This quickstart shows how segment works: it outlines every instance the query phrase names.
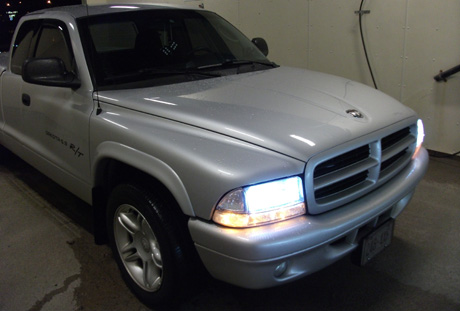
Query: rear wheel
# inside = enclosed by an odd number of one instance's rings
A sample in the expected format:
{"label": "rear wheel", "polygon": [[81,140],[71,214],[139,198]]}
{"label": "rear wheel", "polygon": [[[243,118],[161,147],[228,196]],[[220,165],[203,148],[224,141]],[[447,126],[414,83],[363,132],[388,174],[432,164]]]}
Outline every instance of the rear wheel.
{"label": "rear wheel", "polygon": [[127,285],[142,302],[148,305],[153,305],[166,302],[179,290],[184,278],[188,276],[190,263],[187,257],[188,239],[183,227],[185,224],[180,216],[175,213],[178,209],[177,203],[166,195],[145,189],[132,184],[123,184],[114,188],[108,202],[108,231],[111,247],[124,279]]}

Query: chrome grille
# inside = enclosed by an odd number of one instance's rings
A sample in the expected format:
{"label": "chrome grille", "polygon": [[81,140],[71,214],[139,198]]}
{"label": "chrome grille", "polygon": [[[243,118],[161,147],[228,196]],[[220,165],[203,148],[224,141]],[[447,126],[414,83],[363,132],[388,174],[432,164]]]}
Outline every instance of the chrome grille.
{"label": "chrome grille", "polygon": [[336,208],[360,197],[373,190],[393,177],[408,164],[415,149],[416,139],[416,126],[415,124],[380,137],[370,137],[368,141],[362,142],[356,146],[346,145],[339,153],[337,148],[327,154],[316,157],[309,161],[306,171],[306,187],[308,210],[310,214],[318,214]]}

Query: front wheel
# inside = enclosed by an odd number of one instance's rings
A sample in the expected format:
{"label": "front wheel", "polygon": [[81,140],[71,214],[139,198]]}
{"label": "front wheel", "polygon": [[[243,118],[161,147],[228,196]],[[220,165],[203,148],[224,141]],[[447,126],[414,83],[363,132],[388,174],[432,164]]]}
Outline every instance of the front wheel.
{"label": "front wheel", "polygon": [[153,305],[166,302],[178,291],[182,282],[178,280],[183,278],[190,272],[187,268],[190,264],[187,259],[187,241],[180,215],[173,213],[178,210],[177,203],[163,195],[132,184],[123,184],[115,187],[109,198],[108,207],[108,231],[112,250],[127,285],[140,300],[147,305]]}

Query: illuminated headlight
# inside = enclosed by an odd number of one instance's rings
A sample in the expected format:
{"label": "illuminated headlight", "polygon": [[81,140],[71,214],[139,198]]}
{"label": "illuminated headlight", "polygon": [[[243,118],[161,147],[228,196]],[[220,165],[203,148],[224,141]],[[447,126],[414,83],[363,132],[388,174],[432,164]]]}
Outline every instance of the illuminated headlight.
{"label": "illuminated headlight", "polygon": [[226,194],[219,202],[214,213],[213,218],[215,222],[225,226],[241,228],[246,227],[251,227],[275,222],[287,219],[301,215],[306,212],[302,180],[299,176],[251,186],[236,189]]}
{"label": "illuminated headlight", "polygon": [[423,142],[425,134],[424,130],[424,126],[422,120],[420,119],[418,119],[417,124],[417,135],[416,148],[414,153],[413,158],[417,155],[418,151],[421,149]]}

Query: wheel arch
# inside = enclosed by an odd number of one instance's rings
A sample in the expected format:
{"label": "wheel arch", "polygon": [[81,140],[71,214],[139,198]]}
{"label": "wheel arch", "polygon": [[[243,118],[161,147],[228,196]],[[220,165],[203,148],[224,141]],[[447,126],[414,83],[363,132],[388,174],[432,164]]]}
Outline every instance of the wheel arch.
{"label": "wheel arch", "polygon": [[112,189],[119,184],[125,182],[135,182],[139,184],[143,184],[148,187],[162,187],[178,204],[183,214],[192,217],[195,215],[192,205],[186,190],[180,178],[172,168],[162,161],[148,154],[125,145],[113,142],[104,142],[96,148],[92,169],[93,183],[93,205],[94,209],[93,222],[94,232],[96,243],[103,244],[107,242],[106,229],[105,223],[106,219],[105,211],[108,197]]}

